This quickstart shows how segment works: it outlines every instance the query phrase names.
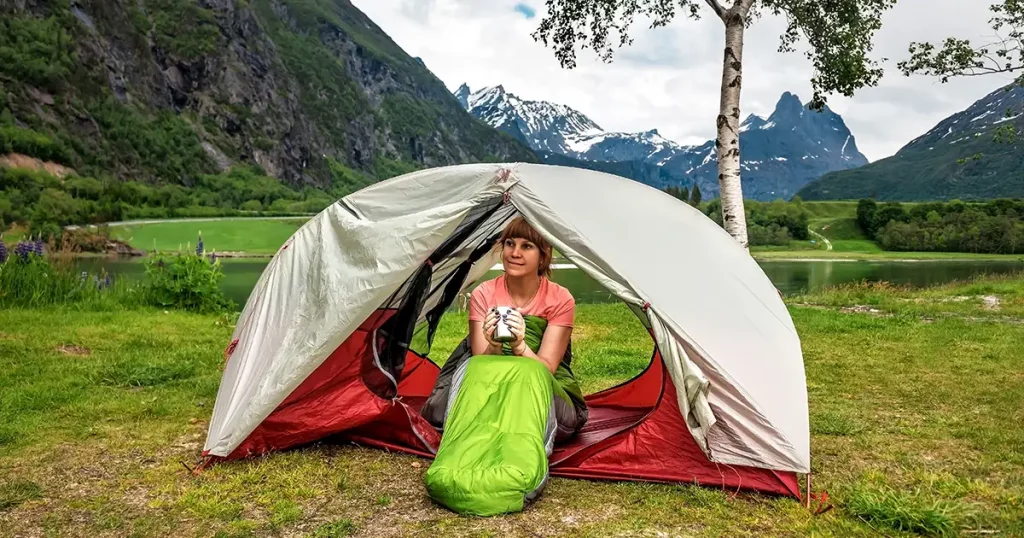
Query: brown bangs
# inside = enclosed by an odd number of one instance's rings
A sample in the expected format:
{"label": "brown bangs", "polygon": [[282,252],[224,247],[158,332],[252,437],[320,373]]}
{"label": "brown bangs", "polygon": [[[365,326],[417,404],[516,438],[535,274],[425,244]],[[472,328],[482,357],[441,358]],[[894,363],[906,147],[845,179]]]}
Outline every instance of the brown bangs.
{"label": "brown bangs", "polygon": [[539,274],[545,276],[550,277],[551,271],[550,267],[553,255],[553,246],[531,226],[526,221],[521,215],[512,220],[504,229],[496,244],[496,248],[501,249],[507,239],[522,239],[532,242],[540,251],[541,255],[540,264],[538,270]]}

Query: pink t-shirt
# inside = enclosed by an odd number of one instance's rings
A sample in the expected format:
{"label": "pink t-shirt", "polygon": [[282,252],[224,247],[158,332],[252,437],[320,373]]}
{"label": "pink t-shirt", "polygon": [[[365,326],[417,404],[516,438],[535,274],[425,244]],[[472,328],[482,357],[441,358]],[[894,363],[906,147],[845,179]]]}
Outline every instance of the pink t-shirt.
{"label": "pink t-shirt", "polygon": [[[541,277],[541,282],[537,293],[529,303],[520,309],[521,314],[536,316],[547,320],[549,326],[573,327],[574,321],[575,300],[568,290],[544,277]],[[469,309],[469,320],[483,322],[489,309],[498,306],[504,306],[515,307],[507,291],[504,274],[496,278],[482,283],[471,294]]]}

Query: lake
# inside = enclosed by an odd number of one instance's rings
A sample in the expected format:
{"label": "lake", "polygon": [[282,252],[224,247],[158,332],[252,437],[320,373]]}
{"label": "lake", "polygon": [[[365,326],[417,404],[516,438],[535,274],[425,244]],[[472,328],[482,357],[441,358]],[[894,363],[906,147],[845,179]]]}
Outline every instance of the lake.
{"label": "lake", "polygon": [[[1024,261],[958,260],[914,261],[787,261],[759,260],[759,264],[778,289],[787,295],[818,291],[825,287],[857,281],[886,281],[896,284],[924,287],[969,278],[983,273],[1000,274],[1024,270]],[[225,277],[221,284],[226,294],[241,309],[270,259],[221,259]],[[575,267],[554,270],[552,279],[568,288],[579,303],[598,303],[615,301],[613,297],[591,278]],[[95,273],[102,269],[118,278],[141,279],[144,273],[142,259],[82,258],[77,263],[80,270]],[[487,279],[497,275],[496,271],[488,274]]]}

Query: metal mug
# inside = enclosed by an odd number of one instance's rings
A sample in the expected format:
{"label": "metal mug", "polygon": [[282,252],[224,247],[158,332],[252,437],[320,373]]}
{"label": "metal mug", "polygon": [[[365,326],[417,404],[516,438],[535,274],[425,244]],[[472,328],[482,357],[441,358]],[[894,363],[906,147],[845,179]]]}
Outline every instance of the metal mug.
{"label": "metal mug", "polygon": [[514,309],[511,307],[506,307],[500,306],[494,308],[497,315],[497,322],[495,326],[494,336],[494,340],[498,342],[511,342],[515,340],[515,337],[512,333],[510,328],[507,323],[508,316]]}

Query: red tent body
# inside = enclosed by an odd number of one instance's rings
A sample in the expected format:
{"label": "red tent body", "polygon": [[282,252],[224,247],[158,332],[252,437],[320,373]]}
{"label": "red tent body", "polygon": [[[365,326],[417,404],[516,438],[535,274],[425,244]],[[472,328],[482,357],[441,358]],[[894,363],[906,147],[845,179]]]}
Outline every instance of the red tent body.
{"label": "red tent body", "polygon": [[[642,374],[625,383],[587,397],[591,415],[584,429],[567,444],[557,445],[549,460],[551,475],[587,479],[690,483],[735,490],[746,490],[800,497],[797,474],[752,467],[732,466],[711,462],[694,441],[680,412],[674,385],[656,349],[650,365]],[[411,352],[407,354],[395,398],[384,398],[369,388],[366,378],[380,373],[373,365],[371,334],[395,311],[379,310],[345,341],[252,432],[225,460],[236,459],[299,446],[337,435],[360,444],[431,458],[440,443],[440,435],[418,412],[436,382],[439,369],[433,362]]]}

